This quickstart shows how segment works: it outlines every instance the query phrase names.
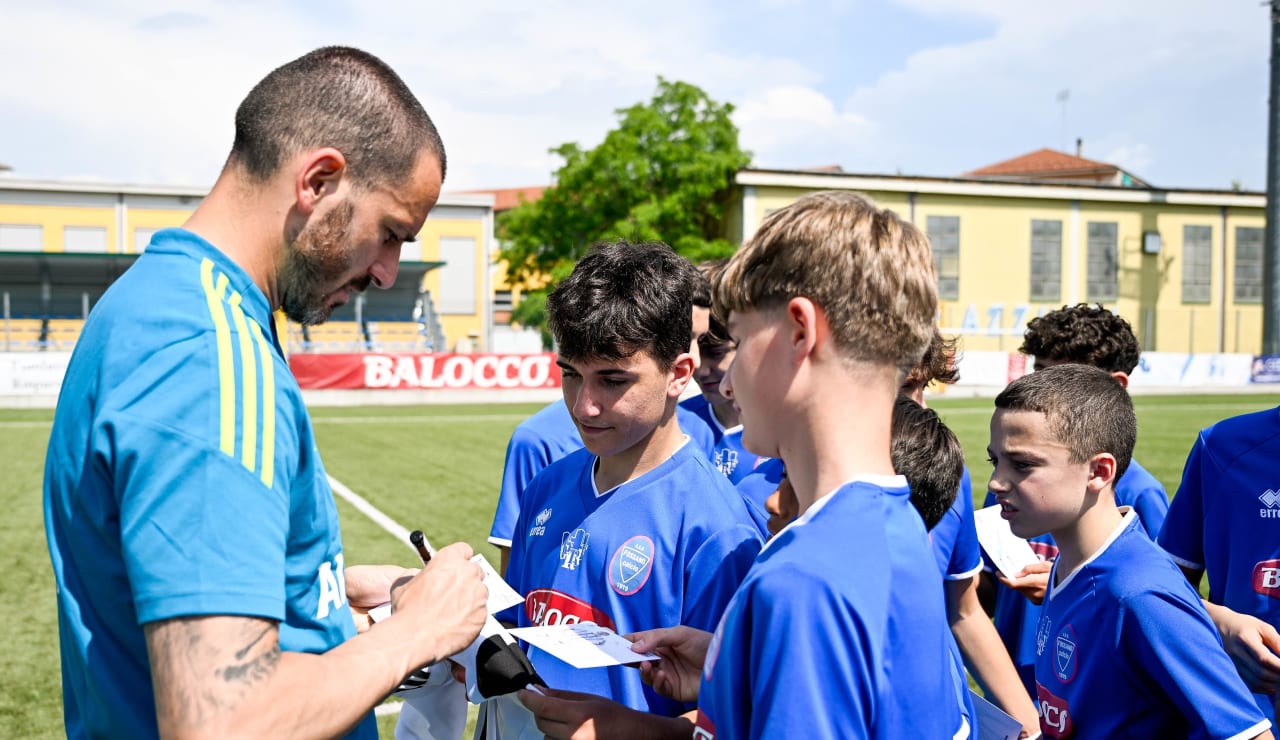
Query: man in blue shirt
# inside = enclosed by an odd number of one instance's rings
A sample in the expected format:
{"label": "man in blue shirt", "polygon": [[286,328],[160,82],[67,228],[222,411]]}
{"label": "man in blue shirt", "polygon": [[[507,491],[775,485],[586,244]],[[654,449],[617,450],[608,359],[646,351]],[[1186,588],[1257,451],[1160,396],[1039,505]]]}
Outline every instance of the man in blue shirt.
{"label": "man in blue shirt", "polygon": [[[107,290],[89,317],[68,369],[49,442],[44,491],[46,530],[57,583],[65,718],[68,737],[150,737],[203,732],[227,737],[313,735],[377,736],[371,711],[410,671],[461,650],[477,635],[485,617],[485,590],[467,545],[447,547],[419,574],[393,567],[345,568],[336,510],[299,389],[287,366],[271,314],[276,307],[303,324],[317,323],[367,285],[387,288],[395,281],[401,243],[414,237],[437,199],[444,172],[444,150],[430,119],[402,81],[382,61],[355,49],[328,46],[289,63],[263,78],[237,110],[234,148],[214,188],[182,228],[159,232],[139,261]],[[358,636],[352,613],[391,599],[392,617]],[[397,577],[408,582],[391,594]]]}

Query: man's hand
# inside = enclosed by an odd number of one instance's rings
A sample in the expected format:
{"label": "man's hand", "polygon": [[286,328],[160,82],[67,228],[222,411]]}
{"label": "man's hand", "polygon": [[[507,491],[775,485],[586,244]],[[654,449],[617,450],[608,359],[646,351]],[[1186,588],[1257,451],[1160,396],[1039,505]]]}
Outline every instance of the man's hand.
{"label": "man's hand", "polygon": [[1050,571],[1053,566],[1053,561],[1041,561],[1025,566],[1014,578],[1007,578],[1002,574],[996,573],[997,579],[1006,586],[1022,594],[1036,605],[1042,604],[1046,594]]}
{"label": "man's hand", "polygon": [[697,701],[701,678],[701,673],[712,636],[709,632],[682,626],[640,632],[625,636],[634,642],[632,649],[636,652],[652,652],[663,658],[656,664],[647,662],[640,664],[641,678],[660,694],[681,702],[693,702]]}
{"label": "man's hand", "polygon": [[1280,684],[1280,634],[1272,625],[1253,616],[1236,612],[1224,606],[1204,602],[1207,610],[1222,636],[1224,647],[1251,692],[1275,694]]}
{"label": "man's hand", "polygon": [[547,737],[557,740],[592,740],[605,737],[610,740],[649,740],[669,737],[688,738],[692,732],[692,723],[685,719],[664,717],[634,710],[612,700],[595,695],[550,689],[541,689],[542,695],[527,689],[518,692],[517,698],[535,715],[537,728]]}
{"label": "man's hand", "polygon": [[393,565],[359,565],[345,568],[345,579],[348,601],[358,632],[365,632],[372,624],[369,613],[373,608],[391,601],[391,592],[396,583],[405,582],[415,575],[418,571]]}
{"label": "man's hand", "polygon": [[414,665],[425,665],[437,662],[464,649],[478,636],[487,616],[487,590],[483,583],[483,572],[479,566],[469,561],[473,550],[464,543],[456,543],[437,551],[429,564],[410,579],[402,582],[392,589],[392,616],[388,619],[412,620],[415,626],[412,633],[431,640],[421,647],[422,652],[414,657]]}

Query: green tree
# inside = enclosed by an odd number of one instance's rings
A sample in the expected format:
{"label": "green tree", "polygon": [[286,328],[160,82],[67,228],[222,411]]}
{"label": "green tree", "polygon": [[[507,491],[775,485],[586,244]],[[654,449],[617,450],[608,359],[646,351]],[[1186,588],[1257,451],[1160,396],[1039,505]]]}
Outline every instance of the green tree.
{"label": "green tree", "polygon": [[[738,146],[738,130],[729,118],[734,106],[712,100],[696,85],[660,78],[652,101],[616,111],[620,121],[598,146],[587,151],[571,141],[551,150],[565,161],[555,175],[555,182],[537,201],[527,202],[499,216],[498,231],[504,246],[500,254],[507,263],[508,279],[514,284],[554,284],[568,274],[590,244],[600,240],[663,241],[694,262],[729,255],[736,247],[722,238],[722,222],[735,172],[750,163],[750,155]],[[534,327],[546,314],[532,305],[525,311],[517,311],[522,325]],[[529,294],[527,299],[541,304],[545,291]]]}

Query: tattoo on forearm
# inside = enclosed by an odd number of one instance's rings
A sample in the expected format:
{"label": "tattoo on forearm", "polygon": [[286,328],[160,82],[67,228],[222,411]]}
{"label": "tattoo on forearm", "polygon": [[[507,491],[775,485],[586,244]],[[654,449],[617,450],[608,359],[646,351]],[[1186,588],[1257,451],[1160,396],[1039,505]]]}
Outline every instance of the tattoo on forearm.
{"label": "tattoo on forearm", "polygon": [[270,676],[279,660],[281,653],[278,644],[274,644],[265,652],[259,654],[248,660],[246,658],[264,638],[272,632],[272,627],[267,627],[250,642],[234,654],[237,663],[217,669],[216,673],[227,683],[239,681],[252,684],[264,680]]}

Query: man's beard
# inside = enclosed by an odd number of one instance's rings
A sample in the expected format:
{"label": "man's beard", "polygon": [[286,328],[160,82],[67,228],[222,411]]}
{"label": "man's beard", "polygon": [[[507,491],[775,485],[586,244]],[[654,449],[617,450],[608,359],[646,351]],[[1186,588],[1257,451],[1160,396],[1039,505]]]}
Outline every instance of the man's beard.
{"label": "man's beard", "polygon": [[[348,239],[348,232],[354,213],[354,205],[346,200],[315,222],[306,224],[287,244],[282,264],[278,272],[278,284],[281,300],[281,307],[288,318],[303,325],[319,324],[328,319],[333,309],[329,304],[325,290],[344,275],[350,268],[350,260],[344,249]],[[368,285],[367,279],[362,283],[355,283],[355,290],[361,290]],[[342,286],[334,286],[333,291]]]}

